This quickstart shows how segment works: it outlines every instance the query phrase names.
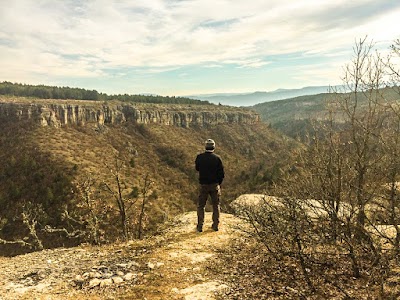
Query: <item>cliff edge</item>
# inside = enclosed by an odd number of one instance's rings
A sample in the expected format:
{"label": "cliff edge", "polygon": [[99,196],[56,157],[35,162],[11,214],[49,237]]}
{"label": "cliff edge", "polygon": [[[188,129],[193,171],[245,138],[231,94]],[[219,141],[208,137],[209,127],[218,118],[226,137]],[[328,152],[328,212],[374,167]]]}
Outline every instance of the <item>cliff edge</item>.
{"label": "cliff edge", "polygon": [[[219,231],[215,232],[208,228],[202,233],[197,233],[195,229],[197,218],[196,212],[190,212],[177,217],[168,229],[162,235],[143,240],[130,241],[123,243],[100,246],[83,246],[72,248],[61,248],[36,252],[9,258],[0,257],[0,299],[123,299],[215,299],[215,293],[222,292],[230,287],[227,283],[221,281],[221,276],[209,271],[209,265],[218,261],[218,254],[221,250],[226,249],[232,240],[240,238],[240,233],[236,228],[241,221],[232,215],[226,214],[221,214],[222,223]],[[211,216],[206,215],[206,221],[211,221]]]}
{"label": "cliff edge", "polygon": [[70,125],[84,125],[90,123],[99,125],[114,124],[120,124],[126,122],[131,122],[141,124],[157,124],[177,126],[186,128],[194,126],[204,126],[220,124],[255,124],[261,121],[257,112],[246,109],[232,107],[212,105],[186,105],[164,104],[136,103],[129,103],[113,101],[102,102],[96,101],[68,100],[51,100],[20,98],[9,98],[0,96],[0,118],[5,118],[13,120],[23,120],[29,119],[42,126],[47,126],[58,127]]}

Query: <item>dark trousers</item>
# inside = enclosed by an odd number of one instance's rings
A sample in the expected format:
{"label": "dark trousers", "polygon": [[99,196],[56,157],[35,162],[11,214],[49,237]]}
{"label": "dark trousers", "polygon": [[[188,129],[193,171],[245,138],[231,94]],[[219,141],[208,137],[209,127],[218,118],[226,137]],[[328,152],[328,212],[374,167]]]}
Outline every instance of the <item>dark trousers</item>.
{"label": "dark trousers", "polygon": [[205,207],[209,195],[212,202],[213,211],[212,218],[214,226],[218,226],[219,222],[219,218],[220,212],[219,208],[220,198],[221,193],[219,184],[201,184],[200,187],[198,202],[197,210],[198,222],[198,226],[200,227],[204,225]]}

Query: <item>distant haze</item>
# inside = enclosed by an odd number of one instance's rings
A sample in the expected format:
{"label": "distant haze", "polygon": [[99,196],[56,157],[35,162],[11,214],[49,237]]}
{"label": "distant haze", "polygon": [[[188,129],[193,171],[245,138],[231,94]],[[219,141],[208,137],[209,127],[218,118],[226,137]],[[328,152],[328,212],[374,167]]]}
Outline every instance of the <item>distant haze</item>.
{"label": "distant haze", "polygon": [[267,92],[263,91],[259,91],[251,93],[228,93],[210,94],[190,95],[185,97],[187,97],[195,99],[208,101],[215,104],[218,104],[234,106],[252,106],[256,104],[301,96],[308,95],[312,95],[324,93],[328,93],[331,87],[327,86],[312,86],[299,89],[278,89],[274,91]]}

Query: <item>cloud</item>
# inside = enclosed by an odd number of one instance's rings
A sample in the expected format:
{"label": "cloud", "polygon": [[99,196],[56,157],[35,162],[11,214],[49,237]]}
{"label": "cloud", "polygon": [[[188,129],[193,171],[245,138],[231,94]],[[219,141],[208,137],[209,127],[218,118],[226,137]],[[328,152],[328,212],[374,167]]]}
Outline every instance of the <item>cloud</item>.
{"label": "cloud", "polygon": [[350,52],[355,39],[369,34],[378,42],[386,45],[396,37],[399,23],[400,2],[388,0],[383,1],[359,0],[350,2],[343,0],[328,1],[304,0],[300,1],[254,0],[250,2],[221,0],[148,0],[126,1],[97,0],[79,1],[75,0],[49,1],[20,0],[7,2],[0,12],[0,64],[8,68],[0,71],[0,78],[9,79],[9,74],[22,75],[23,71],[46,76],[95,77],[108,75],[108,70],[134,68],[151,73],[165,72],[189,65],[219,66],[232,63],[241,68],[268,68],[270,56],[297,53],[329,58]]}

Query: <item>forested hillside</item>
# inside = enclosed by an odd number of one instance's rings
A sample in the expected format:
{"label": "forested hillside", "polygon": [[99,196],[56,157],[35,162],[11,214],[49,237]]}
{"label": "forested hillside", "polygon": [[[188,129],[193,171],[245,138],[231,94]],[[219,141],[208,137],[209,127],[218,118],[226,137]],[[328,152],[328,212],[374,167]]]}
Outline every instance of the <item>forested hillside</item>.
{"label": "forested hillside", "polygon": [[182,97],[169,96],[139,95],[120,94],[116,95],[107,95],[106,93],[102,93],[95,90],[89,90],[81,88],[61,87],[54,86],[36,85],[13,83],[5,81],[0,83],[0,95],[5,95],[23,97],[32,97],[42,99],[59,99],[90,100],[104,101],[109,100],[117,100],[138,103],[163,103],[186,104],[211,104],[207,101],[203,101]]}

